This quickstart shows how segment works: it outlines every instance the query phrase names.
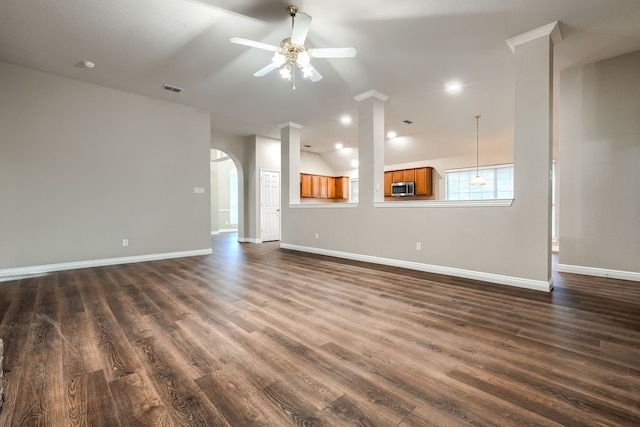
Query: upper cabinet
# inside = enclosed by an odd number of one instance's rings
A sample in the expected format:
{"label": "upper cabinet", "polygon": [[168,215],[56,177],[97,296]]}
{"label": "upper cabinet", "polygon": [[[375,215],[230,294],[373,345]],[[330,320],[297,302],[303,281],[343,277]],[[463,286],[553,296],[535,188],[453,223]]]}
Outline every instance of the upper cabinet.
{"label": "upper cabinet", "polygon": [[402,182],[412,182],[416,181],[416,174],[414,169],[406,169],[401,171],[403,176]]}
{"label": "upper cabinet", "polygon": [[345,176],[339,177],[334,177],[308,174],[300,173],[300,194],[301,198],[335,199],[349,199],[349,178]]}
{"label": "upper cabinet", "polygon": [[301,190],[301,194],[299,195],[303,198],[308,198],[312,197],[312,184],[311,175],[307,174],[300,174]]}
{"label": "upper cabinet", "polygon": [[418,196],[429,196],[433,195],[433,167],[424,167],[415,169],[415,194]]}
{"label": "upper cabinet", "polygon": [[349,177],[345,176],[340,177],[335,177],[335,190],[336,188],[335,198],[340,199],[349,199]]}
{"label": "upper cabinet", "polygon": [[327,198],[332,199],[336,198],[336,178],[334,177],[327,177]]}
{"label": "upper cabinet", "polygon": [[387,198],[392,195],[392,183],[405,182],[415,182],[415,196],[433,196],[433,167],[420,167],[422,168],[407,169],[388,171],[384,172],[384,194]]}
{"label": "upper cabinet", "polygon": [[384,173],[384,195],[387,196],[391,196],[391,187],[393,180],[393,173],[392,171],[388,171]]}

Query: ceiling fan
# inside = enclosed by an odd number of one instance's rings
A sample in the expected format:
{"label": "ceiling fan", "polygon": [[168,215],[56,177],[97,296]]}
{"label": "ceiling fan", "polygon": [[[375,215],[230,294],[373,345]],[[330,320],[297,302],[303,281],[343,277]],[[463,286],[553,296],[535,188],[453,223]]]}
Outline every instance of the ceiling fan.
{"label": "ceiling fan", "polygon": [[234,37],[229,40],[233,43],[253,47],[274,52],[271,63],[254,73],[255,77],[262,77],[274,70],[279,69],[281,77],[288,80],[295,79],[295,67],[297,66],[302,72],[303,77],[315,82],[322,80],[322,76],[311,64],[311,58],[343,58],[354,57],[357,53],[355,48],[351,47],[339,48],[308,48],[305,43],[312,19],[308,14],[298,12],[297,6],[288,6],[288,11],[292,21],[292,29],[291,36],[281,40],[280,47],[239,37]]}

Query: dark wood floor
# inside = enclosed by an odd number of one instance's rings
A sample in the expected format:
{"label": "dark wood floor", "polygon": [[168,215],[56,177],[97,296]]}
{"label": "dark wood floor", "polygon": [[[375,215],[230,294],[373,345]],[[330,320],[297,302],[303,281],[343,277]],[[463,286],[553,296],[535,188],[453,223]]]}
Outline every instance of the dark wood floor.
{"label": "dark wood floor", "polygon": [[185,426],[362,426],[551,425],[601,426],[640,425],[640,284],[565,274],[555,275],[556,289],[550,294],[280,250],[277,244],[237,244],[231,234],[214,239],[214,255],[62,272],[39,277],[0,283],[0,337],[5,340],[6,404],[0,416],[0,425],[87,426]]}

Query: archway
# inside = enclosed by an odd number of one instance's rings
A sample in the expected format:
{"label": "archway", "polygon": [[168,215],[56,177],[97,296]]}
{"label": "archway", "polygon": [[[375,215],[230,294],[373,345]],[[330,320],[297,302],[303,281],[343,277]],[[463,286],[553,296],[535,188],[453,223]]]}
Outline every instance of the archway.
{"label": "archway", "polygon": [[210,149],[211,209],[211,235],[227,232],[237,232],[238,236],[242,236],[243,232],[244,215],[243,202],[243,176],[240,163],[230,155],[223,151],[216,149]]}

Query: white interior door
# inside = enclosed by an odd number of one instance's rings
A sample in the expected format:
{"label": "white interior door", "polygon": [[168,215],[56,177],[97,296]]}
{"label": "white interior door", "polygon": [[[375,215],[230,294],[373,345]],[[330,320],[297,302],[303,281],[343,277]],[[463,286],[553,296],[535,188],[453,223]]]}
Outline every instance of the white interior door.
{"label": "white interior door", "polygon": [[280,173],[272,171],[260,170],[260,207],[261,229],[261,238],[262,242],[280,240]]}

